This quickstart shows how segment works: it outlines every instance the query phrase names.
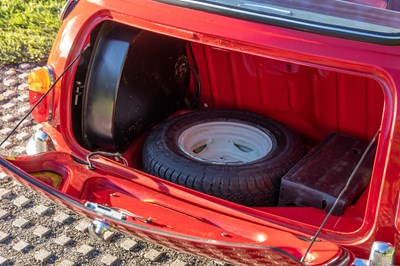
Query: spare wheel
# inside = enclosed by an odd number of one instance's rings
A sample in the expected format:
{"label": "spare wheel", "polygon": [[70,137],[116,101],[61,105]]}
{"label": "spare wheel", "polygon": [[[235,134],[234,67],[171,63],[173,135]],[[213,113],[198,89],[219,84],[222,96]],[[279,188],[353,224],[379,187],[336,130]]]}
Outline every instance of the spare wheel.
{"label": "spare wheel", "polygon": [[281,177],[303,156],[303,146],[300,139],[283,125],[271,119],[256,114],[240,111],[201,111],[188,113],[163,122],[151,131],[145,141],[142,155],[144,171],[172,182],[224,199],[249,206],[272,206],[277,204]]}

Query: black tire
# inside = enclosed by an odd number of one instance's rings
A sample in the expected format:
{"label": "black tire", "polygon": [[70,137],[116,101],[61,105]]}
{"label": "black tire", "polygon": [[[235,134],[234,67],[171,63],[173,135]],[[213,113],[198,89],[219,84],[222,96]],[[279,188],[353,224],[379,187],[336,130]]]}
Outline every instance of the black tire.
{"label": "black tire", "polygon": [[[283,125],[275,121],[253,113],[228,110],[230,111],[203,111],[188,113],[163,122],[151,131],[145,140],[142,157],[144,171],[177,184],[230,201],[249,206],[273,206],[277,204],[281,178],[303,155],[303,145],[300,139]],[[203,123],[216,121],[240,123],[257,128],[266,133],[272,141],[272,149],[266,156],[250,162],[237,164],[233,163],[227,164],[217,164],[192,158],[179,147],[178,138],[186,129]]]}

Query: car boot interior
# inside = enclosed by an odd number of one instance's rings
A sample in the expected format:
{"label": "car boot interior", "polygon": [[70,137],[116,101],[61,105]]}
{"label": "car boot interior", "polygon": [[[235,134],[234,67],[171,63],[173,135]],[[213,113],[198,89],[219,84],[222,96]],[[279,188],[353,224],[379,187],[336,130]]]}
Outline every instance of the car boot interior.
{"label": "car boot interior", "polygon": [[[248,204],[258,216],[265,213],[282,218],[290,225],[294,221],[315,225],[319,224],[330,208],[372,139],[380,127],[384,105],[384,94],[380,83],[372,77],[354,73],[341,69],[265,57],[182,40],[116,24],[105,22],[93,31],[90,40],[92,48],[80,61],[76,73],[73,92],[72,121],[74,137],[85,150],[119,152],[128,160],[129,167],[144,171],[195,190],[223,198],[222,193],[212,192],[221,182],[209,189],[204,189],[189,181],[179,182],[179,178],[166,178],[161,168],[144,166],[142,154],[147,137],[161,123],[191,113],[230,111],[239,112],[238,117],[250,113],[279,123],[299,139],[297,156],[289,166],[284,168],[275,183],[278,188],[274,194],[275,200],[264,203]],[[368,186],[374,164],[375,148],[373,143],[350,191],[339,209],[327,224],[328,229],[344,232],[356,230],[362,225],[368,194]],[[259,187],[258,180],[249,182],[245,185]],[[215,163],[205,161],[205,170]],[[246,190],[245,198],[252,198],[250,190]],[[241,146],[235,145],[243,151],[250,151]],[[253,121],[257,128],[258,118]],[[252,178],[243,174],[243,179]]]}

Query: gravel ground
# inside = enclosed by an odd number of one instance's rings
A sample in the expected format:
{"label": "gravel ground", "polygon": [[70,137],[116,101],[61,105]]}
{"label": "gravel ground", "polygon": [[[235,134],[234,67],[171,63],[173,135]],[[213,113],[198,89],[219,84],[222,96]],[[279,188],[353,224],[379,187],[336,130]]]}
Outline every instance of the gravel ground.
{"label": "gravel ground", "polygon": [[[111,243],[104,244],[91,239],[87,232],[87,227],[90,221],[60,206],[19,184],[0,170],[0,266],[7,265],[122,265],[171,265],[175,266],[192,265],[224,265],[217,262],[181,253],[133,238],[117,232],[111,236]],[[11,129],[29,109],[26,81],[28,74],[36,65],[22,64],[14,67],[8,67],[0,66],[0,140],[4,139]],[[25,153],[26,142],[32,133],[41,127],[30,116],[19,130],[0,148],[0,154],[17,156]]]}

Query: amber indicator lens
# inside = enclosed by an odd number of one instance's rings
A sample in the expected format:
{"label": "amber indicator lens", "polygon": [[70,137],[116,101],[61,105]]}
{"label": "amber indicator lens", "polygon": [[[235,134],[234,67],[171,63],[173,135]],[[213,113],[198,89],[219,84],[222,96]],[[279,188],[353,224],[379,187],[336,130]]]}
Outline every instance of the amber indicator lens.
{"label": "amber indicator lens", "polygon": [[36,92],[43,93],[43,94],[49,89],[53,82],[54,78],[54,76],[52,70],[47,66],[35,70],[29,74],[28,79],[28,86],[29,90]]}

